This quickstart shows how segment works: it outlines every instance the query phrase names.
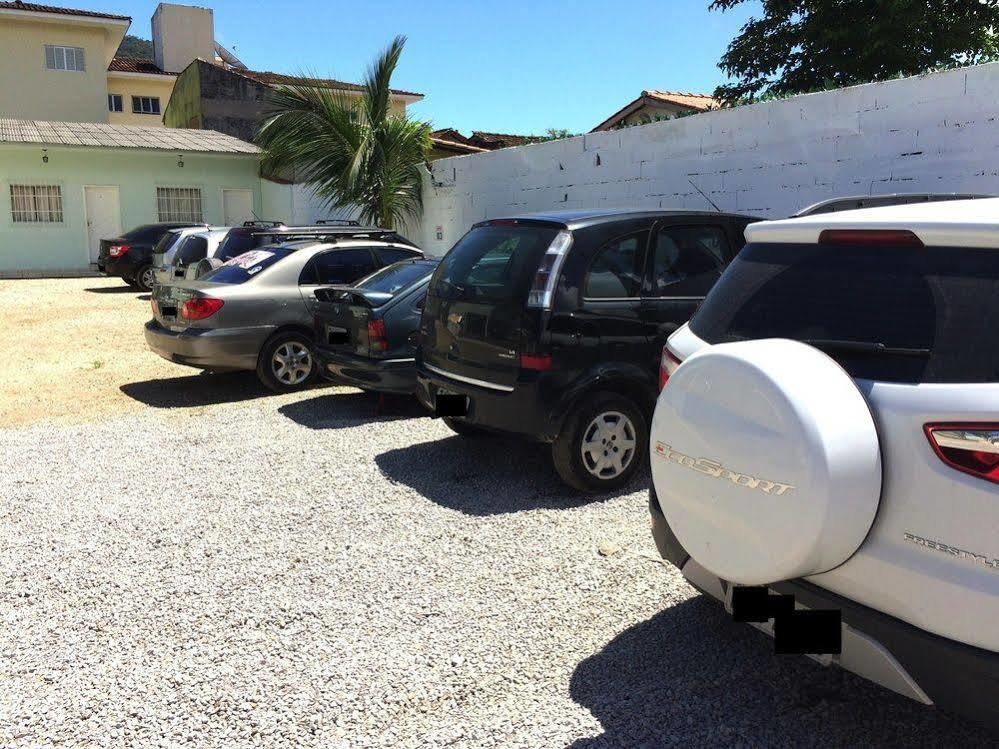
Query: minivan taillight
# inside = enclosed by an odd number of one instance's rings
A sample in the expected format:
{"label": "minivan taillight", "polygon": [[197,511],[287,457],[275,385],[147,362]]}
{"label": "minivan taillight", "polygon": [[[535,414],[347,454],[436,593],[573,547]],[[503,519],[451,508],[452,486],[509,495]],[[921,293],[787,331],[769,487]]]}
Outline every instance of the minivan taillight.
{"label": "minivan taillight", "polygon": [[560,230],[552,241],[545,253],[537,270],[528,296],[527,307],[551,310],[556,284],[564,261],[572,242],[572,236],[568,230]]}
{"label": "minivan taillight", "polygon": [[211,297],[197,297],[186,300],[182,305],[180,311],[181,318],[188,320],[202,320],[210,317],[220,310],[224,303],[222,299]]}
{"label": "minivan taillight", "polygon": [[369,345],[369,350],[373,352],[383,352],[388,350],[389,345],[385,323],[381,318],[376,320],[369,320],[367,324],[367,329]]}
{"label": "minivan taillight", "polygon": [[925,424],[924,430],[937,456],[946,464],[955,469],[994,483],[999,483],[999,423],[958,423],[956,424]]}
{"label": "minivan taillight", "polygon": [[129,251],[130,247],[127,245],[111,245],[109,249],[109,256],[115,258],[120,257],[124,255]]}
{"label": "minivan taillight", "polygon": [[547,371],[551,370],[553,362],[551,355],[538,355],[520,354],[520,368],[525,369],[539,371]]}
{"label": "minivan taillight", "polygon": [[661,391],[666,385],[670,377],[682,363],[680,358],[670,349],[668,345],[664,345],[662,350],[659,373],[659,390]]}

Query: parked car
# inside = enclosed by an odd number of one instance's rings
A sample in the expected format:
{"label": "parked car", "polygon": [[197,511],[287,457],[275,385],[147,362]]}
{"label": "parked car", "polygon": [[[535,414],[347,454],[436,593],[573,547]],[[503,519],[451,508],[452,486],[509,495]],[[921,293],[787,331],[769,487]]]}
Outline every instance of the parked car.
{"label": "parked car", "polygon": [[[322,243],[312,239],[267,246],[241,254],[200,279],[156,288],[151,298],[154,318],[145,325],[146,342],[155,353],[174,362],[208,370],[255,370],[263,384],[278,392],[296,389],[308,384],[316,374],[313,355],[313,315],[317,301],[313,292],[322,285],[349,284],[383,266],[403,258],[421,255],[415,248],[379,238],[379,229],[356,231],[330,230]],[[393,232],[381,231],[381,237],[395,237]]]}
{"label": "parked car", "polygon": [[667,336],[687,320],[742,244],[742,230],[753,218],[729,214],[676,211],[570,211],[488,220],[475,225],[444,257],[431,281],[420,330],[417,396],[458,434],[476,434],[487,428],[551,443],[555,466],[565,483],[584,491],[605,491],[625,484],[645,461],[649,420],[656,398],[659,354]]}
{"label": "parked car", "polygon": [[371,391],[406,394],[413,394],[416,388],[415,341],[431,275],[440,259],[418,258],[398,262],[377,271],[348,288],[339,287],[321,288],[314,291],[318,302],[315,315],[316,339],[315,354],[321,374],[325,377]]}
{"label": "parked car", "polygon": [[328,236],[336,237],[345,233],[352,233],[356,236],[363,236],[364,231],[375,232],[370,235],[382,241],[388,241],[417,248],[415,244],[397,233],[370,227],[360,227],[357,221],[325,220],[309,226],[287,226],[279,222],[265,222],[261,221],[247,222],[242,226],[232,228],[221,244],[217,252],[217,257],[223,262],[250,250],[259,248],[267,244]]}
{"label": "parked car", "polygon": [[882,207],[914,203],[938,202],[987,198],[993,196],[978,194],[940,193],[893,193],[881,195],[866,195],[834,198],[821,201],[810,205],[797,212],[793,217],[798,217],[865,208]]}
{"label": "parked car", "polygon": [[[660,552],[698,588],[733,608],[756,595],[763,608],[751,618],[763,629],[806,651],[919,701],[999,723],[999,457],[999,348],[994,343],[999,301],[999,199],[984,199],[868,209],[754,224],[746,228],[747,243],[689,323],[671,336],[662,356],[664,387],[655,410],[651,433],[653,535]],[[823,617],[841,652],[808,644]],[[795,606],[825,615],[800,615]],[[794,598],[766,598],[767,591]]]}
{"label": "parked car", "polygon": [[154,247],[153,262],[155,283],[159,285],[174,283],[187,277],[188,273],[203,259],[214,258],[222,241],[230,231],[229,227],[214,227],[207,229],[199,228],[173,229]]}
{"label": "parked car", "polygon": [[123,278],[126,283],[143,291],[149,291],[155,282],[153,263],[153,249],[166,233],[173,229],[196,226],[207,229],[205,224],[193,222],[165,222],[139,226],[116,238],[101,240],[97,268],[103,275]]}

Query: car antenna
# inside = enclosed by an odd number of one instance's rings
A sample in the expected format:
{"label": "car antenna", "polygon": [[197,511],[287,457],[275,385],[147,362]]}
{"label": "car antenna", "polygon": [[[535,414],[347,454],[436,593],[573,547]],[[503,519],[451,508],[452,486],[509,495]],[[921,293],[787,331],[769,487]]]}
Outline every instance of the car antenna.
{"label": "car antenna", "polygon": [[708,195],[703,192],[692,180],[688,178],[688,181],[694,188],[717,212],[722,213],[721,209],[712,201]]}

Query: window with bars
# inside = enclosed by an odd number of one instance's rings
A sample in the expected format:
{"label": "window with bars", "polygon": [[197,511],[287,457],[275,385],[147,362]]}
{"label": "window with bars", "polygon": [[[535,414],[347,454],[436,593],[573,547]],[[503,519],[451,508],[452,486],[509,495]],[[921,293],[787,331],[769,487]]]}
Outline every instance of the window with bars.
{"label": "window with bars", "polygon": [[17,185],[11,184],[10,191],[12,219],[14,223],[63,223],[63,208],[61,190],[60,185]]}
{"label": "window with bars", "polygon": [[122,95],[118,94],[108,94],[108,107],[110,112],[117,112],[119,113],[123,111],[123,102]]}
{"label": "window with bars", "polygon": [[46,68],[50,70],[75,71],[80,72],[85,72],[84,48],[54,45],[44,45],[45,59]]}
{"label": "window with bars", "polygon": [[165,187],[156,187],[158,221],[163,222],[189,221],[193,223],[203,223],[203,215],[201,190],[197,188]]}
{"label": "window with bars", "polygon": [[133,113],[148,114],[160,114],[160,99],[156,97],[132,96],[132,109]]}

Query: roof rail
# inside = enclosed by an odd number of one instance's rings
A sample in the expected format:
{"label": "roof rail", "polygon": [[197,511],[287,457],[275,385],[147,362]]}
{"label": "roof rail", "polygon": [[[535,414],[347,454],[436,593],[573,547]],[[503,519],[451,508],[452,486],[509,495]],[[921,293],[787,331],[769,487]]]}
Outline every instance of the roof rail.
{"label": "roof rail", "polygon": [[355,227],[360,226],[360,222],[356,220],[340,219],[317,219],[314,225],[323,226]]}
{"label": "roof rail", "polygon": [[268,228],[286,226],[285,222],[281,221],[259,220],[250,220],[243,222],[242,226],[247,228],[254,227]]}
{"label": "roof rail", "polygon": [[979,194],[938,193],[892,193],[894,194],[842,197],[832,198],[812,204],[791,215],[790,218],[794,218],[850,210],[925,202],[935,202],[989,198],[995,196]]}

